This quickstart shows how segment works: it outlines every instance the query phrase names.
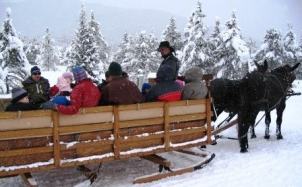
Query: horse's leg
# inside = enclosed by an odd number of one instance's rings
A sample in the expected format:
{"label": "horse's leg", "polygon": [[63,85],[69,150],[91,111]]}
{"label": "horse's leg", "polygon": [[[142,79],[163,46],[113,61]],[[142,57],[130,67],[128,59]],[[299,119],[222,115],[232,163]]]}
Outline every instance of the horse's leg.
{"label": "horse's leg", "polygon": [[255,122],[257,115],[259,111],[256,109],[252,109],[248,107],[244,107],[242,110],[238,110],[241,112],[238,112],[238,138],[241,150],[239,151],[242,153],[244,153],[248,151],[247,149],[248,147],[248,132],[249,128],[255,124]]}
{"label": "horse's leg", "polygon": [[276,129],[276,136],[278,140],[281,139],[283,139],[283,137],[281,133],[281,129],[282,119],[283,113],[285,109],[286,106],[285,99],[284,97],[280,102],[279,106],[276,109],[277,113],[277,117],[276,124],[277,124]]}
{"label": "horse's leg", "polygon": [[254,128],[255,128],[255,125],[251,125],[250,129],[251,127],[250,132],[251,130],[251,139],[256,138],[258,137],[256,136]]}
{"label": "horse's leg", "polygon": [[265,134],[264,138],[267,139],[271,138],[270,137],[269,133],[269,129],[271,121],[270,111],[265,111],[265,122],[266,126],[265,130]]}

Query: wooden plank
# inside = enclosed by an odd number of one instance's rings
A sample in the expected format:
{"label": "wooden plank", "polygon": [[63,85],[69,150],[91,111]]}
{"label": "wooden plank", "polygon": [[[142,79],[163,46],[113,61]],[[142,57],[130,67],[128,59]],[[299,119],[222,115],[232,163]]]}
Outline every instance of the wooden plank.
{"label": "wooden plank", "polygon": [[119,133],[119,114],[118,116],[119,112],[119,106],[114,106],[113,110],[114,112],[114,131],[113,129],[114,133],[114,143],[113,148],[114,146],[114,151],[115,159],[119,159],[120,155],[120,150]]}
{"label": "wooden plank", "polygon": [[51,136],[52,134],[52,128],[42,128],[38,129],[28,129],[24,130],[8,131],[4,131],[0,132],[0,140],[16,139],[23,138],[39,137],[44,136]]}
{"label": "wooden plank", "polygon": [[2,151],[0,153],[0,158],[4,157],[8,157],[22,155],[29,155],[34,153],[35,154],[46,153],[51,152],[53,151],[53,147],[49,146],[50,147],[45,147],[31,148],[27,148],[14,150]]}
{"label": "wooden plank", "polygon": [[34,164],[38,162],[49,162],[49,160],[53,159],[53,153],[51,152],[47,152],[36,154],[34,153],[36,152],[32,152],[32,154],[20,155],[12,156],[0,157],[0,160],[1,166],[5,167],[9,167],[14,166],[12,169],[16,169],[14,167],[17,166],[23,167],[21,166],[25,165]]}
{"label": "wooden plank", "polygon": [[206,104],[206,99],[200,99],[198,100],[183,100],[179,101],[169,102],[169,106],[171,107],[178,106],[186,106],[193,105]]}
{"label": "wooden plank", "polygon": [[125,121],[119,122],[120,129],[121,128],[135,127],[142,126],[147,126],[157,124],[162,124],[164,123],[164,119],[161,117],[157,118],[143,119],[137,120]]}
{"label": "wooden plank", "polygon": [[164,134],[162,133],[160,134],[153,134],[146,136],[141,136],[127,137],[127,139],[121,138],[120,139],[120,143],[122,144],[132,142],[137,142],[150,140],[163,138],[164,136]]}
{"label": "wooden plank", "polygon": [[31,173],[27,172],[29,173],[24,173],[20,174],[20,175],[25,183],[27,187],[38,187],[36,180],[32,177]]}
{"label": "wooden plank", "polygon": [[69,146],[62,144],[60,146],[60,150],[62,151],[72,149],[76,149],[88,147],[94,147],[108,145],[113,145],[114,140],[99,140],[101,141],[89,142],[78,142]]}
{"label": "wooden plank", "polygon": [[195,113],[197,114],[192,114],[177,116],[172,116],[168,117],[170,118],[170,123],[175,122],[188,121],[197,120],[206,119],[206,113]]}
{"label": "wooden plank", "polygon": [[[207,127],[207,141],[210,145],[213,142],[211,136],[212,136],[211,131],[212,131],[211,114],[211,101],[208,97],[206,105],[206,111],[207,117],[206,115]],[[209,92],[210,94],[210,91]]]}
{"label": "wooden plank", "polygon": [[59,116],[58,112],[54,112],[53,110],[52,114],[53,124],[53,147],[54,153],[53,151],[54,157],[54,162],[55,168],[59,168],[60,166],[60,145],[59,147],[60,142],[59,137],[60,139],[59,134]]}
{"label": "wooden plank", "polygon": [[235,120],[233,120],[227,124],[220,128],[216,129],[212,132],[212,136],[213,134],[214,136],[227,129],[237,124],[238,122],[236,118]]}
{"label": "wooden plank", "polygon": [[169,134],[170,136],[169,125],[170,121],[169,120],[169,104],[167,101],[164,105],[164,138],[165,150],[168,150],[170,145],[170,139]]}
{"label": "wooden plank", "polygon": [[55,165],[45,165],[47,166],[42,166],[29,168],[25,168],[12,170],[4,171],[0,171],[0,177],[6,176],[17,175],[22,174],[20,173],[32,172],[43,171],[55,169],[54,166]]}
{"label": "wooden plank", "polygon": [[84,132],[89,132],[105,130],[112,130],[113,128],[113,124],[111,123],[101,123],[97,124],[86,124],[80,125],[68,126],[60,127],[60,134],[68,134]]}
{"label": "wooden plank", "polygon": [[189,134],[199,133],[201,134],[205,132],[206,132],[207,129],[204,127],[200,127],[202,128],[187,129],[183,129],[180,131],[176,131],[170,132],[170,136],[177,136],[181,135],[185,136]]}
{"label": "wooden plank", "polygon": [[142,103],[127,105],[120,105],[119,107],[119,111],[130,110],[136,110],[143,109],[154,108],[163,107],[164,105],[164,103],[162,102],[150,102],[146,103]]}
{"label": "wooden plank", "polygon": [[113,110],[113,106],[100,106],[96,107],[93,107],[81,108],[77,114],[82,114],[95,113],[108,112],[112,112]]}
{"label": "wooden plank", "polygon": [[14,112],[1,112],[0,115],[0,119],[18,118],[37,117],[46,116],[51,116],[51,110],[33,110],[35,111],[30,111]]}

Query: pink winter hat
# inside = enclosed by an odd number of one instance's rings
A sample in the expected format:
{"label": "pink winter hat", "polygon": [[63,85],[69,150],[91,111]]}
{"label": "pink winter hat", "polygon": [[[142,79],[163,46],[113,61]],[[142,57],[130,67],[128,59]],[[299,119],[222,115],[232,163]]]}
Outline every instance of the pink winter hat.
{"label": "pink winter hat", "polygon": [[62,77],[67,78],[73,79],[73,74],[70,72],[64,72],[62,75]]}

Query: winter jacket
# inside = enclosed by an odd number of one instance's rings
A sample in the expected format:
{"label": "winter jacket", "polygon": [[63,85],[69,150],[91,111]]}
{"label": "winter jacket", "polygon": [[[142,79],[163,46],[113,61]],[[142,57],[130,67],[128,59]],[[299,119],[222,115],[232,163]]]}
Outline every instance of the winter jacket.
{"label": "winter jacket", "polygon": [[40,107],[40,104],[32,103],[34,102],[24,103],[18,102],[16,103],[12,103],[6,107],[5,111],[21,111],[36,110]]}
{"label": "winter jacket", "polygon": [[151,88],[145,98],[145,102],[164,101],[177,101],[181,99],[181,89],[180,85],[176,82],[174,81],[175,75],[174,70],[171,66],[167,65],[162,65],[159,69],[157,73],[157,77],[158,83],[151,87]]}
{"label": "winter jacket", "polygon": [[23,80],[22,84],[25,90],[28,92],[29,96],[29,101],[32,102],[39,104],[43,103],[49,100],[49,89],[50,87],[48,79],[44,78],[45,77],[40,77],[40,81],[39,82],[35,82],[31,77],[29,77],[24,81]]}
{"label": "winter jacket", "polygon": [[110,82],[105,81],[107,80],[102,79],[102,83],[97,86],[100,91],[102,92],[102,90],[104,87],[105,86]]}
{"label": "winter jacket", "polygon": [[171,52],[161,63],[159,68],[160,70],[161,66],[165,65],[169,65],[173,68],[174,72],[174,76],[173,74],[174,80],[178,77],[178,74],[180,66],[180,62]]}
{"label": "winter jacket", "polygon": [[61,105],[57,105],[57,109],[60,113],[64,114],[68,114],[72,115],[77,113],[78,112],[80,108],[97,106],[98,103],[101,97],[101,94],[97,87],[96,87],[90,79],[84,79],[84,80],[77,82],[70,94],[70,105],[68,106]]}
{"label": "winter jacket", "polygon": [[191,68],[185,72],[185,81],[186,83],[182,91],[182,100],[186,100],[201,99],[205,98],[206,94],[207,94],[208,90],[206,86],[202,81],[201,83],[202,75],[202,71],[200,68],[194,67],[195,68]]}
{"label": "winter jacket", "polygon": [[102,98],[99,104],[100,105],[124,105],[131,104],[140,103],[144,101],[144,99],[135,83],[134,83],[127,78],[122,76],[120,77],[114,77],[110,82],[110,83],[103,87],[102,94]]}

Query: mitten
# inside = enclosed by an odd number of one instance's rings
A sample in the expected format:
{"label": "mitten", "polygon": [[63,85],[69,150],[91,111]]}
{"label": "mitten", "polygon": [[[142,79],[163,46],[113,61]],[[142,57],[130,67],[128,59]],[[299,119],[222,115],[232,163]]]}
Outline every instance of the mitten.
{"label": "mitten", "polygon": [[49,109],[57,111],[57,108],[55,103],[49,101],[47,102],[46,102],[41,105],[43,109]]}

